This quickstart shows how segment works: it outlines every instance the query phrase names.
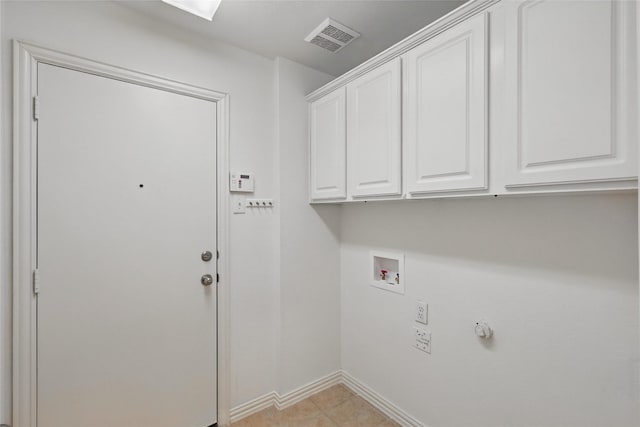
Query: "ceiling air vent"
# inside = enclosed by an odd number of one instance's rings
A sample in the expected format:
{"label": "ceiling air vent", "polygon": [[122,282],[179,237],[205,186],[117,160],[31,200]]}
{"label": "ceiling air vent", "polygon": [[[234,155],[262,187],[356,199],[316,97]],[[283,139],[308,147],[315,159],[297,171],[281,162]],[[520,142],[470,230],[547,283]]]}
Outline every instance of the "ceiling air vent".
{"label": "ceiling air vent", "polygon": [[360,34],[353,30],[329,18],[327,18],[307,36],[304,40],[310,43],[321,47],[335,53],[344,47],[356,38],[360,36]]}

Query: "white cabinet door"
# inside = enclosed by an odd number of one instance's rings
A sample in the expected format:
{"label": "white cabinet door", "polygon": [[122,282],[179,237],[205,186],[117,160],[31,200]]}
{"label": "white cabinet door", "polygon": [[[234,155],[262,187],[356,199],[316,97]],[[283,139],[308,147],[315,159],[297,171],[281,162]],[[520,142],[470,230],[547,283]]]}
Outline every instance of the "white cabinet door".
{"label": "white cabinet door", "polygon": [[504,143],[506,166],[506,188],[521,186],[622,180],[637,177],[636,132],[634,128],[635,112],[633,73],[634,2],[597,0],[591,1],[538,1],[505,1],[506,13],[505,47],[506,133]]}
{"label": "white cabinet door", "polygon": [[342,199],[346,198],[346,162],[345,89],[341,88],[310,104],[310,190],[311,200]]}
{"label": "white cabinet door", "polygon": [[450,29],[406,53],[403,57],[404,83],[404,166],[405,191],[410,194],[487,189],[487,15],[481,14]]}
{"label": "white cabinet door", "polygon": [[397,58],[360,77],[347,85],[347,133],[348,159],[347,166],[349,195],[355,197],[401,195],[401,73],[400,58]]}

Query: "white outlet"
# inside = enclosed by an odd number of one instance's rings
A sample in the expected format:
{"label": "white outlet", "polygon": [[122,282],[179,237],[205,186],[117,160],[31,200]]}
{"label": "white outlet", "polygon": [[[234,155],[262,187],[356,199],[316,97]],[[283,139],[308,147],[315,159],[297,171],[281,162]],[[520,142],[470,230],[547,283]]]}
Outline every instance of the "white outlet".
{"label": "white outlet", "polygon": [[415,310],[415,321],[420,323],[427,324],[428,322],[428,307],[426,303],[422,301],[416,301]]}
{"label": "white outlet", "polygon": [[431,333],[421,328],[415,327],[414,330],[414,342],[413,346],[416,348],[429,354],[431,354]]}

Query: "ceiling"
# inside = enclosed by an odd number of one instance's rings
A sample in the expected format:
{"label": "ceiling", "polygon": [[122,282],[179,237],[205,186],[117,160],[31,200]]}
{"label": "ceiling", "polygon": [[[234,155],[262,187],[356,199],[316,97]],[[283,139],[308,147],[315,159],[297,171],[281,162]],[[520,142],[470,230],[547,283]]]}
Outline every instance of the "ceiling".
{"label": "ceiling", "polygon": [[[464,3],[463,0],[269,0],[223,0],[212,22],[194,16],[156,0],[123,2],[128,7],[167,23],[196,33],[204,37],[215,39],[270,58],[281,56],[335,76],[340,75],[370,58]],[[328,16],[359,32],[361,36],[337,53],[332,53],[314,45],[304,42],[304,38]]]}

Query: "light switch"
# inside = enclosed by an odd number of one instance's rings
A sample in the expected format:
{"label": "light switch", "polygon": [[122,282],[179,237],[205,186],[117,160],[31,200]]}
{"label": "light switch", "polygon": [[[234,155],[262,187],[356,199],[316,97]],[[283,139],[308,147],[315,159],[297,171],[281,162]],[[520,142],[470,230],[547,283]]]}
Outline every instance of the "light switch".
{"label": "light switch", "polygon": [[232,209],[234,214],[245,214],[246,212],[246,205],[245,196],[241,196],[237,195],[232,197],[232,204],[233,208]]}

